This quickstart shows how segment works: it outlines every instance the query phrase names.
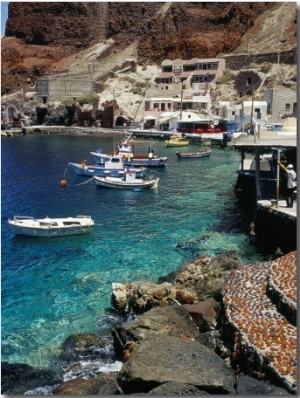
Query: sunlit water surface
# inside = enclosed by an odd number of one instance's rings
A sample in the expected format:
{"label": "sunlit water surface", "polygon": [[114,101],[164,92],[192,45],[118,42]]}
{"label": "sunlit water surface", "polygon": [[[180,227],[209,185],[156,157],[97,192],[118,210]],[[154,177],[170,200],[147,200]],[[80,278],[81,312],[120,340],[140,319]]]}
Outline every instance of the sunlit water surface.
{"label": "sunlit water surface", "polygon": [[[157,281],[158,277],[175,270],[196,255],[192,251],[181,249],[177,246],[190,246],[187,242],[197,240],[201,242],[200,254],[214,255],[229,250],[236,250],[246,263],[258,260],[258,256],[250,242],[242,221],[243,216],[235,200],[233,189],[240,158],[233,150],[214,147],[210,158],[177,160],[176,148],[165,148],[163,141],[154,141],[155,153],[168,157],[168,165],[164,168],[150,170],[150,176],[160,178],[159,188],[138,192],[98,188],[90,178],[75,175],[68,166],[68,162],[76,162],[88,158],[89,152],[97,148],[102,148],[104,152],[112,152],[118,139],[106,136],[69,136],[31,135],[2,139],[2,322],[2,361],[26,363],[35,366],[48,366],[56,355],[61,344],[69,334],[87,331],[108,335],[115,320],[109,309],[112,282],[143,280]],[[92,233],[84,235],[39,239],[15,236],[7,225],[7,219],[17,215],[60,217],[75,216],[79,214],[90,214],[96,223]],[[59,183],[65,177],[68,185],[63,189]],[[147,143],[139,149],[147,151]],[[195,149],[196,145],[190,145],[187,149]]]}

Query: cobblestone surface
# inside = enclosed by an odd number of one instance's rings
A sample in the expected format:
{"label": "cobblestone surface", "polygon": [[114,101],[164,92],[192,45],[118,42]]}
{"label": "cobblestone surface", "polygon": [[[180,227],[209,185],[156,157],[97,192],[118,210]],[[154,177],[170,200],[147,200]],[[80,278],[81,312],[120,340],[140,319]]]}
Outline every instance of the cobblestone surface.
{"label": "cobblestone surface", "polygon": [[281,293],[284,300],[294,309],[297,305],[296,252],[293,252],[273,262],[262,263],[241,267],[233,271],[229,280],[223,291],[223,298],[229,323],[239,330],[242,344],[252,347],[266,365],[290,391],[296,391],[297,377],[297,329],[282,315],[278,311],[276,306],[266,294],[267,286],[267,281],[270,275],[273,284]]}

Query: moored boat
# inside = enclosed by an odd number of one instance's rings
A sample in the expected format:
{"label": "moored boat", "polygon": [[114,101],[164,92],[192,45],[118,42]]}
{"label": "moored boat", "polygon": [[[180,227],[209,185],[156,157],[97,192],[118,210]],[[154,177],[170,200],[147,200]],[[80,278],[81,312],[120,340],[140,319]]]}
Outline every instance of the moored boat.
{"label": "moored boat", "polygon": [[106,187],[107,188],[130,189],[158,188],[159,178],[150,180],[137,179],[136,174],[134,170],[126,170],[124,178],[106,177],[102,177],[94,176],[95,184],[98,186]]}
{"label": "moored boat", "polygon": [[165,146],[167,147],[171,147],[188,146],[190,141],[184,138],[179,136],[174,135],[169,138],[171,139],[165,140]]}
{"label": "moored boat", "polygon": [[[144,154],[138,154],[134,153],[134,147],[132,137],[129,133],[124,140],[118,144],[118,149],[117,156],[124,155],[124,165],[138,167],[138,166],[145,167],[164,167],[167,163],[167,157],[163,157],[155,155],[153,149],[149,147],[148,153]],[[97,150],[90,153],[98,164],[103,164],[111,156],[106,154],[102,153],[102,150]]]}
{"label": "moored boat", "polygon": [[188,152],[176,152],[176,155],[180,158],[196,158],[209,157],[212,151],[209,149],[205,149],[201,150]]}
{"label": "moored boat", "polygon": [[50,218],[48,217],[40,219],[36,219],[32,217],[24,216],[14,216],[13,220],[8,220],[8,224],[16,235],[21,235],[37,237],[51,237],[72,235],[83,234],[91,231],[94,223],[90,216],[82,215],[78,215],[77,217],[55,218]]}
{"label": "moored boat", "polygon": [[[124,177],[125,173],[125,167],[124,160],[118,156],[114,156],[108,161],[103,164],[93,165],[86,165],[84,161],[80,163],[69,163],[69,165],[73,170],[76,174],[84,176],[103,176],[120,177]],[[137,178],[144,178],[146,171],[146,167],[136,167],[135,169]]]}

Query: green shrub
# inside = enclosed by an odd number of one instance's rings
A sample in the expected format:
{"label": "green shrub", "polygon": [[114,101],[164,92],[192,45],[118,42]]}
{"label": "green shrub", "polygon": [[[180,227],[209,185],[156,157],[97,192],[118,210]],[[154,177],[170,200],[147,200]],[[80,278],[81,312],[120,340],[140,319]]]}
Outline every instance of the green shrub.
{"label": "green shrub", "polygon": [[99,100],[99,96],[97,94],[93,93],[87,93],[85,94],[84,94],[79,97],[78,98],[78,102],[80,105],[87,104],[92,104],[94,100]]}
{"label": "green shrub", "polygon": [[72,98],[66,98],[62,100],[62,104],[67,107],[71,107],[75,105],[76,105],[76,101]]}
{"label": "green shrub", "polygon": [[227,69],[225,69],[222,76],[220,77],[216,80],[216,84],[226,84],[234,80],[235,76],[235,74],[229,70]]}
{"label": "green shrub", "polygon": [[268,63],[266,62],[264,63],[260,66],[259,72],[260,71],[264,73],[268,73],[271,69],[272,67],[272,63]]}

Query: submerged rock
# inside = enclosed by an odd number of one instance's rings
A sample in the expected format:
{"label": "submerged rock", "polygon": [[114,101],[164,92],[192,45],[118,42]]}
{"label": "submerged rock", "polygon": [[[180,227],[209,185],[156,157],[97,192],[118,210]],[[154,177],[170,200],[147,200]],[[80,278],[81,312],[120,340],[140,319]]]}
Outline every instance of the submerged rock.
{"label": "submerged rock", "polygon": [[38,387],[46,386],[50,386],[60,383],[61,379],[58,375],[51,371],[46,369],[37,369],[33,367],[26,364],[10,364],[6,362],[1,362],[1,394],[18,395],[23,395],[26,391],[34,389]]}
{"label": "submerged rock", "polygon": [[69,362],[85,358],[91,358],[95,356],[95,352],[97,352],[98,357],[101,350],[104,355],[105,349],[109,344],[107,341],[101,338],[95,333],[80,333],[71,335],[62,343],[62,351],[60,357],[65,361]]}
{"label": "submerged rock", "polygon": [[114,395],[119,393],[119,387],[114,377],[110,375],[100,374],[95,377],[87,379],[78,378],[65,382],[61,384],[52,391],[53,395],[108,395]]}

